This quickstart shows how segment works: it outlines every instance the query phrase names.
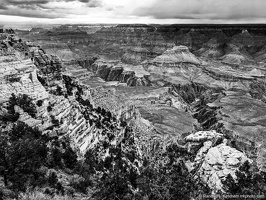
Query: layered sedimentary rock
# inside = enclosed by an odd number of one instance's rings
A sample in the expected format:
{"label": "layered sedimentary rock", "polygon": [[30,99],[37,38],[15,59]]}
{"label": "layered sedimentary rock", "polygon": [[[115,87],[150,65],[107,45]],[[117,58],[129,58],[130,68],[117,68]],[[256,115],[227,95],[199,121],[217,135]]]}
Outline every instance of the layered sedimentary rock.
{"label": "layered sedimentary rock", "polygon": [[[228,44],[233,44],[240,47],[243,46],[243,50],[251,56],[260,50],[266,41],[264,32],[264,27],[259,25],[249,26],[244,25],[240,26],[224,25],[207,25],[203,27],[198,25],[124,25],[99,25],[95,33],[95,25],[87,26],[78,26],[72,25],[60,26],[49,30],[35,29],[29,32],[29,36],[22,35],[31,40],[37,40],[49,52],[56,53],[65,60],[80,58],[84,58],[88,56],[99,55],[104,58],[121,59],[127,63],[134,64],[140,62],[145,59],[148,60],[160,55],[166,50],[176,45],[186,45],[192,52],[200,50],[203,56],[218,58],[224,54],[222,54],[224,47]],[[241,54],[231,54],[229,60],[241,60]],[[217,43],[213,43],[217,39]]]}
{"label": "layered sedimentary rock", "polygon": [[32,98],[36,100],[44,99],[48,97],[48,93],[38,80],[37,78],[37,74],[36,69],[31,61],[32,60],[24,60],[20,61],[2,62],[0,65],[0,77],[1,83],[0,88],[1,86],[0,102],[4,102],[8,100],[12,93],[17,94],[26,94]]}
{"label": "layered sedimentary rock", "polygon": [[176,46],[166,51],[160,56],[157,57],[150,62],[153,63],[156,65],[160,65],[165,66],[166,65],[172,66],[180,64],[178,63],[183,63],[200,64],[200,62],[189,50],[186,46]]}
{"label": "layered sedimentary rock", "polygon": [[146,48],[138,47],[134,47],[136,48],[128,49],[127,51],[122,57],[122,62],[130,64],[138,64],[147,59],[153,58],[154,54],[151,52]]}

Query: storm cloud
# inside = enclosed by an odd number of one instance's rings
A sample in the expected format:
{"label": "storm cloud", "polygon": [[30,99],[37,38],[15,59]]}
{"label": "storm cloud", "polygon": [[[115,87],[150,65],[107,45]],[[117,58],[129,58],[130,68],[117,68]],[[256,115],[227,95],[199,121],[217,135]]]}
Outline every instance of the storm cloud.
{"label": "storm cloud", "polygon": [[64,18],[68,16],[69,15],[77,13],[78,15],[84,13],[84,10],[78,10],[78,5],[79,3],[81,8],[83,6],[90,8],[100,7],[101,5],[101,1],[99,0],[3,0],[3,3],[0,4],[0,14],[2,15],[13,16],[19,16],[33,18],[45,18],[49,19]]}
{"label": "storm cloud", "polygon": [[152,5],[136,8],[133,13],[138,16],[151,16],[158,19],[208,19],[212,20],[219,19],[238,19],[261,18],[266,18],[266,13],[263,8],[266,8],[266,0],[203,0],[165,0],[163,1],[159,0],[155,0]]}
{"label": "storm cloud", "polygon": [[266,23],[266,13],[264,10],[266,7],[266,0],[1,0],[0,5],[0,22],[8,19],[13,20],[17,17],[22,17],[32,19],[41,19],[45,20],[49,23],[71,22],[76,23],[133,23],[239,23]]}

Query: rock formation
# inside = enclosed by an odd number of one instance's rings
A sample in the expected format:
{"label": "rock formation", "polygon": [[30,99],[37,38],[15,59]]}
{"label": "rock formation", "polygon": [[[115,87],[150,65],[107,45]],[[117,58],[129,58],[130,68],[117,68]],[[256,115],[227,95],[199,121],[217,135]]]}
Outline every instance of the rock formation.
{"label": "rock formation", "polygon": [[176,65],[180,63],[189,63],[198,65],[200,62],[193,54],[189,52],[189,49],[185,46],[175,46],[175,47],[166,51],[160,56],[157,57],[151,61],[152,65],[153,63],[156,65],[160,65],[164,66],[164,65],[168,66],[172,66]]}
{"label": "rock formation", "polygon": [[202,146],[197,152],[196,156],[194,160],[192,170],[196,168],[198,172],[197,175],[201,177],[208,184],[210,188],[212,188],[214,192],[219,191],[223,191],[223,186],[222,181],[229,173],[235,178],[235,172],[241,164],[242,164],[246,161],[252,162],[246,155],[236,149],[231,147],[227,144],[227,140],[223,136],[223,135],[214,131],[201,131],[190,135],[185,138],[189,147],[197,145]]}
{"label": "rock formation", "polygon": [[148,86],[150,85],[149,76],[150,74],[141,66],[134,66],[129,64],[127,65],[122,63],[118,61],[110,61],[99,59],[90,67],[86,69],[88,69],[92,71],[106,81],[116,81],[119,83],[124,83],[129,86]]}

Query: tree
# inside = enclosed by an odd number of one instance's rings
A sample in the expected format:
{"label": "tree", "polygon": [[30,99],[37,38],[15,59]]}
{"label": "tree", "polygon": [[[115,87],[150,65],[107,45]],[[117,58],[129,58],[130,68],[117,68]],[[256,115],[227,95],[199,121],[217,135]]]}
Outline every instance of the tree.
{"label": "tree", "polygon": [[229,174],[223,182],[222,181],[225,190],[228,194],[237,195],[266,195],[266,179],[265,173],[259,171],[254,173],[252,172],[250,164],[248,161],[245,161],[239,168],[236,172],[235,175],[236,175],[236,179],[235,179],[230,175]]}
{"label": "tree", "polygon": [[46,139],[36,130],[29,127],[25,124],[21,122],[17,122],[14,126],[10,132],[5,133],[5,136],[1,135],[0,160],[0,167],[4,178],[6,186],[11,182],[13,188],[18,191],[25,191],[27,184],[33,185],[37,181],[40,176],[40,174],[37,169],[39,169],[45,161],[46,155],[47,154]]}
{"label": "tree", "polygon": [[52,187],[56,187],[57,182],[58,184],[58,179],[56,174],[54,171],[50,173],[48,178],[48,182]]}
{"label": "tree", "polygon": [[43,103],[43,100],[38,100],[36,104],[37,104],[38,107],[41,107]]}
{"label": "tree", "polygon": [[70,169],[74,169],[76,164],[77,164],[77,155],[68,144],[66,148],[64,153],[63,153],[62,157],[64,160],[65,166]]}
{"label": "tree", "polygon": [[37,112],[35,104],[34,105],[33,101],[28,95],[24,94],[20,94],[16,96],[13,92],[9,100],[8,104],[9,102],[8,110],[11,114],[15,114],[15,111],[14,106],[16,105],[20,107],[31,116],[34,117],[35,117]]}

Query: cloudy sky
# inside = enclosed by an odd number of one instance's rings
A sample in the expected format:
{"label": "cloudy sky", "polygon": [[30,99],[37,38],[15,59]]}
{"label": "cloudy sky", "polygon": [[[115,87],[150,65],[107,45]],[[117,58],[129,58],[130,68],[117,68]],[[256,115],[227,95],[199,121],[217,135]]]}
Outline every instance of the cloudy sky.
{"label": "cloudy sky", "polygon": [[51,24],[66,23],[266,23],[266,0],[0,0],[0,24],[26,24],[47,23]]}

